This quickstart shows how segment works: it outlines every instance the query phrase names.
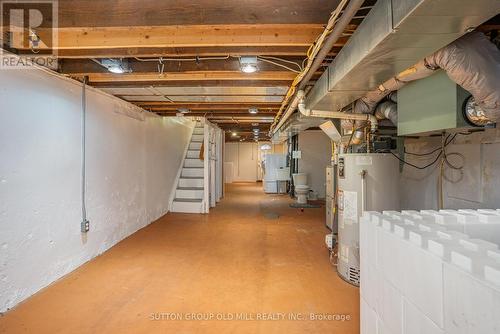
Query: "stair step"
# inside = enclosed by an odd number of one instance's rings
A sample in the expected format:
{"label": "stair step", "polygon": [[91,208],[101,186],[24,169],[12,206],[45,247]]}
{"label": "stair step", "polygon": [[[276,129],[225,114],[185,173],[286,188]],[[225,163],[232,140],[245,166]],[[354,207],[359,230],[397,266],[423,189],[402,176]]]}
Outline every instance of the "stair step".
{"label": "stair step", "polygon": [[176,188],[175,198],[186,199],[203,199],[204,195],[204,189],[202,188],[188,189]]}
{"label": "stair step", "polygon": [[186,158],[184,161],[184,167],[187,168],[204,168],[204,161],[199,159],[200,158]]}
{"label": "stair step", "polygon": [[188,167],[183,167],[182,171],[181,172],[181,177],[203,177],[204,175],[204,168]]}
{"label": "stair step", "polygon": [[175,199],[172,204],[171,211],[170,209],[171,212],[188,213],[198,213],[198,214],[203,212],[203,204],[202,200],[191,200],[179,199]]}
{"label": "stair step", "polygon": [[204,135],[202,134],[193,134],[191,138],[191,142],[203,142],[204,138]]}
{"label": "stair step", "polygon": [[200,151],[198,150],[188,150],[186,156],[187,159],[197,159],[199,160]]}
{"label": "stair step", "polygon": [[182,188],[183,187],[190,187],[203,188],[204,186],[204,180],[203,178],[195,177],[182,177],[179,181],[178,186]]}
{"label": "stair step", "polygon": [[201,148],[202,144],[201,142],[191,142],[189,145],[189,149],[192,150],[199,150]]}
{"label": "stair step", "polygon": [[193,135],[203,135],[204,133],[204,128],[202,127],[198,127],[200,128],[194,128],[193,133]]}
{"label": "stair step", "polygon": [[198,199],[182,198],[176,198],[175,197],[174,202],[185,202],[194,203],[198,203],[202,201],[202,199]]}
{"label": "stair step", "polygon": [[202,187],[178,187],[177,190],[204,190],[204,188]]}

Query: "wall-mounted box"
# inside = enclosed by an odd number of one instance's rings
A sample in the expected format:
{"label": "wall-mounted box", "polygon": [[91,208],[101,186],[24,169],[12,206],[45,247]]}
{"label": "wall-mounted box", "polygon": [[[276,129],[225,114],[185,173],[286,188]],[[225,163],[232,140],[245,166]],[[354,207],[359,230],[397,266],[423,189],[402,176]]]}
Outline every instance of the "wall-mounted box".
{"label": "wall-mounted box", "polygon": [[407,135],[423,135],[445,130],[470,127],[463,117],[463,111],[464,103],[471,94],[449,79],[447,74],[441,70],[427,78],[415,81],[410,83],[398,91],[398,135],[402,136]]}

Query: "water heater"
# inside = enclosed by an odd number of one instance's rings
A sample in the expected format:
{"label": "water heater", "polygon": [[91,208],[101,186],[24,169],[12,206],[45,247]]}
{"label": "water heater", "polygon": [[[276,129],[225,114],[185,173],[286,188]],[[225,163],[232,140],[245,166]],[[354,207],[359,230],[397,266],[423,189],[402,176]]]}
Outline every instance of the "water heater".
{"label": "water heater", "polygon": [[359,243],[359,220],[364,211],[400,210],[399,191],[399,162],[392,154],[382,153],[363,153],[361,154],[339,154],[338,159],[338,166],[337,170],[338,182],[338,263],[337,267],[339,275],[348,282],[359,287],[360,274]]}

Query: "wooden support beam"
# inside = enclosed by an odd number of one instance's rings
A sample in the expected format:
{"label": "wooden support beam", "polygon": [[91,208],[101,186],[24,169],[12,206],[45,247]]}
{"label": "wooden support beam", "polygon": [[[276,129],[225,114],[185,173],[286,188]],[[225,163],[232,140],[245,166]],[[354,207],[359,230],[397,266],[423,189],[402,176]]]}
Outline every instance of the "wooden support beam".
{"label": "wooden support beam", "polygon": [[153,81],[157,82],[172,81],[194,81],[219,80],[224,81],[228,80],[251,81],[255,80],[262,81],[280,81],[287,80],[291,81],[295,78],[296,74],[289,71],[273,71],[250,73],[243,73],[239,71],[192,71],[194,72],[171,73],[164,73],[162,76],[157,73],[126,73],[122,74],[104,73],[94,73],[89,75],[89,83],[116,82],[149,82]]}
{"label": "wooden support beam", "polygon": [[[226,59],[206,59],[201,58],[197,61],[175,61],[170,59],[162,61],[164,73],[195,72],[193,71],[240,71],[240,65],[238,57],[230,57]],[[88,75],[98,73],[108,73],[108,70],[104,67],[89,59],[64,59],[59,61],[59,71],[66,74],[75,75]],[[127,60],[128,66],[133,73],[158,73],[158,69],[159,61],[153,58],[140,58],[141,60],[131,58]],[[269,63],[264,60],[260,60],[257,65],[260,71],[266,72],[269,71],[283,71],[284,69],[277,65]],[[305,58],[303,57],[282,57],[284,60],[293,62],[300,65]],[[298,66],[273,59],[272,62],[280,63],[293,69],[298,70]]]}
{"label": "wooden support beam", "polygon": [[[305,57],[309,46],[240,46],[234,47],[230,46],[216,47],[164,47],[156,48],[148,47],[135,47],[104,49],[66,49],[58,50],[58,57],[71,59],[92,58],[118,58],[141,57],[193,57],[197,56],[202,57],[228,55],[242,55],[293,56]],[[347,37],[342,37],[332,50],[329,56],[334,57],[340,50],[347,40]]]}
{"label": "wooden support beam", "polygon": [[[77,28],[63,27],[57,29],[58,42],[57,49],[61,50],[74,49],[100,49],[133,48],[195,47],[254,46],[309,46],[323,30],[323,24],[235,24],[233,25],[180,25],[158,26],[110,27],[81,27]],[[45,33],[44,29],[40,29],[36,31],[41,35]]]}
{"label": "wooden support beam", "polygon": [[293,0],[281,1],[259,0],[232,2],[225,0],[121,0],[108,0],[104,1],[88,0],[63,0],[58,3],[59,21],[59,26],[66,27],[106,26],[111,27],[127,24],[128,26],[163,25],[188,25],[227,24],[243,23],[247,24],[278,23],[298,24],[305,23],[325,23],[328,19],[330,14],[339,4],[340,0]]}
{"label": "wooden support beam", "polygon": [[[292,82],[289,80],[244,80],[210,80],[204,81],[190,80],[186,80],[181,83],[177,81],[144,81],[140,83],[140,86],[149,87],[151,86],[156,87],[179,87],[179,85],[185,86],[200,87],[225,86],[243,87],[264,87],[289,86]],[[133,82],[116,82],[95,82],[90,85],[99,88],[131,88],[139,86]],[[310,84],[314,84],[314,80]]]}

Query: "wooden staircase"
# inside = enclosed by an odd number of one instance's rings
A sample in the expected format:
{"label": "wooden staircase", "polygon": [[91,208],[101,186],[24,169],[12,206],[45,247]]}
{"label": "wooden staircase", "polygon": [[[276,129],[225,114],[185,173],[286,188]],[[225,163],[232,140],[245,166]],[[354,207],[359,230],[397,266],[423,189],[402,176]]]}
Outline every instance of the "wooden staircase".
{"label": "wooden staircase", "polygon": [[195,128],[184,160],[182,169],[175,193],[175,197],[172,203],[171,212],[194,213],[204,213],[204,182],[205,166],[204,161],[200,159],[200,152],[204,139],[204,124],[198,121]]}

